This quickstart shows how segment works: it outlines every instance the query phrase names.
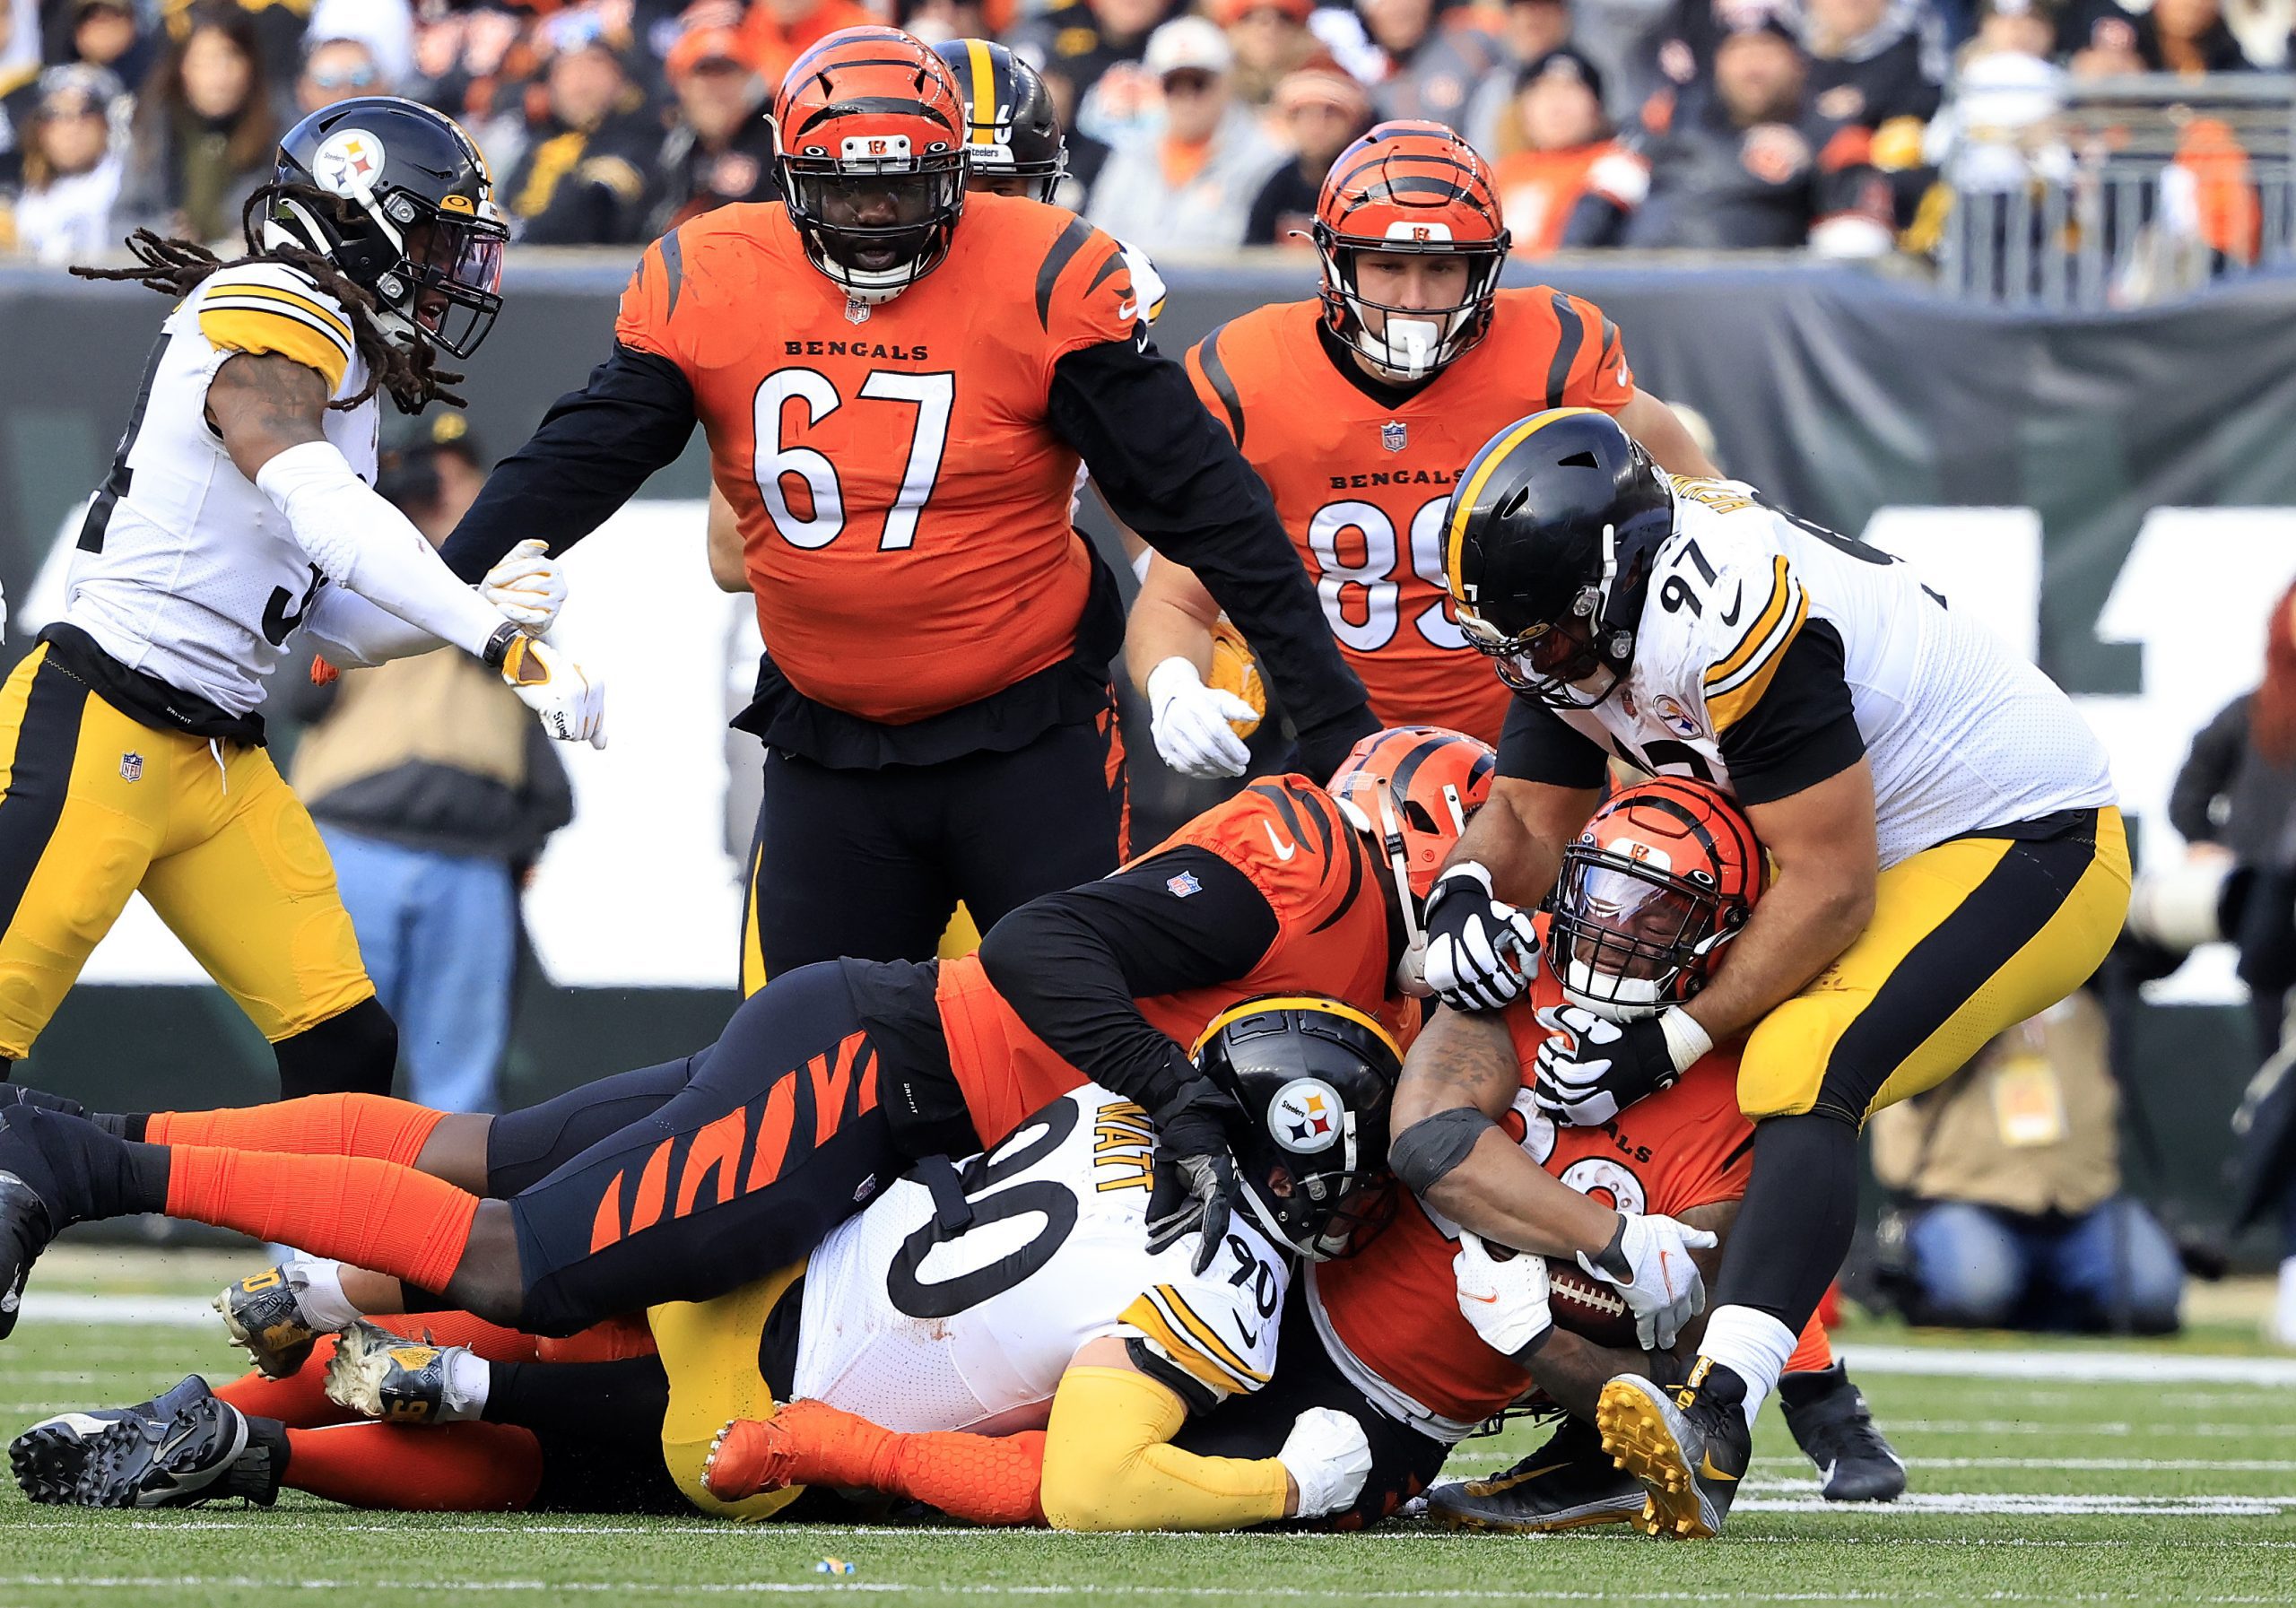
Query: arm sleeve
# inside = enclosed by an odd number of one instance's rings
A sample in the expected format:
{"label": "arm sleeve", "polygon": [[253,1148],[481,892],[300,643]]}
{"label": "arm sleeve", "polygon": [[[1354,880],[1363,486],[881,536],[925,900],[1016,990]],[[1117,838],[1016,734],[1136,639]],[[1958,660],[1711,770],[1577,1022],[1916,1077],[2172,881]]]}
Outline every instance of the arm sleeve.
{"label": "arm sleeve", "polygon": [[1842,641],[1830,622],[1809,621],[1785,648],[1758,702],[1721,732],[1718,741],[1739,803],[1759,805],[1789,796],[1852,767],[1866,752],[1845,675]]}
{"label": "arm sleeve", "polygon": [[2213,842],[2221,834],[2213,814],[2213,805],[2229,786],[2245,751],[2250,698],[2245,694],[2224,708],[2194,738],[2187,755],[2174,780],[2168,803],[2168,816],[2173,827],[2187,843]]}
{"label": "arm sleeve", "polygon": [[1067,352],[1056,362],[1047,410],[1054,428],[1083,457],[1113,512],[1158,551],[1195,571],[1248,639],[1299,733],[1303,770],[1326,777],[1356,739],[1377,728],[1361,682],[1347,666],[1265,485],[1199,402],[1181,366],[1158,354],[1144,332],[1131,342],[1102,342]]}
{"label": "arm sleeve", "polygon": [[439,639],[365,598],[339,586],[326,587],[303,618],[302,630],[307,641],[338,669],[378,665],[392,659],[428,652],[441,646]]}
{"label": "arm sleeve", "polygon": [[594,369],[585,388],[560,398],[528,442],[498,465],[442,550],[448,567],[465,580],[476,581],[518,541],[535,534],[547,535],[556,553],[591,532],[630,499],[653,473],[677,458],[692,433],[696,414],[691,387],[682,369],[668,358],[617,343],[610,358]]}
{"label": "arm sleeve", "polygon": [[1100,1084],[1154,1112],[1196,1073],[1184,1049],[1147,1021],[1136,1005],[1137,998],[1227,982],[1248,975],[1277,937],[1277,916],[1265,896],[1238,869],[1205,848],[1184,846],[1161,852],[1098,882],[1039,898],[1005,916],[983,940],[978,957],[988,981],[1026,1025],[1051,1049]]}
{"label": "arm sleeve", "polygon": [[1500,777],[1539,782],[1576,790],[1601,787],[1607,774],[1608,756],[1597,743],[1561,719],[1561,716],[1537,699],[1518,694],[1510,700],[1497,755]]}
{"label": "arm sleeve", "polygon": [[1289,1500],[1289,1479],[1281,1460],[1212,1458],[1180,1451],[1168,1443],[1186,1421],[1186,1406],[1170,1388],[1144,1374],[1117,1368],[1072,1367],[1063,1376],[1053,1401],[1047,1433],[1041,1499],[1046,1518],[1056,1528],[1076,1531],[1151,1529],[1212,1531],[1241,1528],[1283,1517]]}

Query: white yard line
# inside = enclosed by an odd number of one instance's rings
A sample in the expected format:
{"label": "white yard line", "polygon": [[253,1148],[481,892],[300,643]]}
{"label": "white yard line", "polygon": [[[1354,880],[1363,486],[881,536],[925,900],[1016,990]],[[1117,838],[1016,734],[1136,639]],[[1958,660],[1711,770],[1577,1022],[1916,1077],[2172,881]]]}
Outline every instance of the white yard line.
{"label": "white yard line", "polygon": [[35,1288],[22,1295],[22,1323],[33,1328],[48,1324],[138,1325],[178,1327],[205,1327],[221,1326],[210,1297],[44,1292]]}
{"label": "white yard line", "polygon": [[1902,1418],[1884,1414],[1881,1421],[1888,1433],[1999,1436],[2091,1436],[2113,1439],[2137,1437],[2190,1437],[2205,1439],[2296,1439],[2296,1423],[2183,1422],[2137,1423],[2126,1421],[2038,1421],[2003,1419],[1962,1420]]}
{"label": "white yard line", "polygon": [[1850,1369],[1860,1374],[1968,1378],[2035,1378],[2057,1382],[2208,1383],[2296,1389],[2296,1359],[2144,1352],[2041,1350],[2030,1352],[1856,1343],[1837,1348]]}

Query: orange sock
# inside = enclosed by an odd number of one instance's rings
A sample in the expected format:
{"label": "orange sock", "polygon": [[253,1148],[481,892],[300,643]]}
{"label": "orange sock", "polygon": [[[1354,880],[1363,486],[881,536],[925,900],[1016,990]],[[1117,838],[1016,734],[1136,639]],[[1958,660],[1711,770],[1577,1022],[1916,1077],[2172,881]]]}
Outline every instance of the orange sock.
{"label": "orange sock", "polygon": [[1045,1439],[1042,1430],[1000,1438],[958,1432],[898,1433],[818,1401],[792,1404],[777,1412],[789,1436],[788,1483],[865,1488],[921,1500],[968,1522],[996,1525],[1043,1524],[1039,1496]]}
{"label": "orange sock", "polygon": [[240,1230],[264,1241],[292,1242],[310,1253],[397,1277],[423,1290],[445,1291],[465,1253],[479,1198],[405,1166],[364,1157],[281,1154],[171,1144],[166,1208],[169,1215]]}
{"label": "orange sock", "polygon": [[1832,1365],[1833,1356],[1826,1329],[1814,1315],[1802,1330],[1796,1347],[1788,1359],[1784,1371],[1787,1373],[1822,1371]]}
{"label": "orange sock", "polygon": [[249,1415],[273,1420],[297,1430],[361,1421],[358,1415],[338,1406],[324,1394],[325,1371],[336,1344],[335,1335],[320,1336],[309,1360],[295,1374],[275,1380],[252,1371],[239,1378],[214,1386],[213,1393],[219,1399]]}
{"label": "orange sock", "polygon": [[279,1153],[365,1156],[412,1167],[430,1136],[447,1114],[407,1102],[372,1094],[336,1093],[286,1100],[267,1106],[183,1113],[156,1113],[148,1117],[145,1137],[149,1143],[178,1145],[203,1145]]}
{"label": "orange sock", "polygon": [[373,1423],[288,1430],[290,1458],[284,1479],[286,1486],[351,1506],[397,1511],[482,1512],[523,1510],[531,1503],[540,1484],[544,1464],[539,1444],[531,1431],[514,1426],[479,1421],[420,1429]]}

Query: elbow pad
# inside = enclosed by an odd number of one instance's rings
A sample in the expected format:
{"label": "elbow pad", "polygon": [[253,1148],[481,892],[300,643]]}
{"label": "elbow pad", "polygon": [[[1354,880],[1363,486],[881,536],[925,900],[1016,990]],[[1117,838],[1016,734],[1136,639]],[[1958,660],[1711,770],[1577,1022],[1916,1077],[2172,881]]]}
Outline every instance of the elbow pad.
{"label": "elbow pad", "polygon": [[328,441],[302,443],[270,458],[256,475],[257,488],[285,515],[296,543],[326,578],[430,635],[483,659],[506,619],[456,578],[412,522],[358,477],[340,450]]}
{"label": "elbow pad", "polygon": [[1484,1132],[1497,1127],[1492,1118],[1473,1108],[1457,1107],[1439,1111],[1410,1126],[1394,1137],[1389,1151],[1390,1169],[1413,1195],[1423,1198],[1427,1192],[1464,1162]]}
{"label": "elbow pad", "polygon": [[1280,1460],[1203,1457],[1167,1445],[1186,1420],[1186,1408],[1171,1391],[1145,1376],[1118,1368],[1072,1368],[1063,1376],[1048,1424],[1041,1500],[1048,1522],[1056,1528],[1082,1531],[1129,1529],[1229,1530],[1282,1518],[1289,1498],[1289,1478]]}

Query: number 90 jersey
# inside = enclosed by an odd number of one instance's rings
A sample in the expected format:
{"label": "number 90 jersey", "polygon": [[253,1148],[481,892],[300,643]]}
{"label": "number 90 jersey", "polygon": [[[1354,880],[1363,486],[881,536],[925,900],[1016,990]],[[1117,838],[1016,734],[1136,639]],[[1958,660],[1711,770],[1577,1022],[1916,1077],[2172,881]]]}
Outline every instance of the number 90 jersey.
{"label": "number 90 jersey", "polygon": [[900,1431],[970,1429],[1002,1433],[1043,1426],[1061,1376],[1082,1344],[1103,1335],[1133,1338],[1141,1364],[1199,1410],[1258,1388],[1272,1374],[1290,1265],[1239,1211],[1205,1273],[1192,1273],[1193,1238],[1153,1256],[1146,1250],[1145,1210],[1152,1182],[1153,1127],[1138,1106],[1090,1084],[1042,1107],[989,1153],[965,1160],[937,1192],[918,1169],[831,1234],[807,1264],[793,1389]]}
{"label": "number 90 jersey", "polygon": [[1493,433],[1538,407],[1587,406],[1616,412],[1636,393],[1618,329],[1591,304],[1543,286],[1500,291],[1486,337],[1417,390],[1379,400],[1338,366],[1353,361],[1321,337],[1322,303],[1314,300],[1260,308],[1215,329],[1187,354],[1185,365],[1205,406],[1227,428],[1274,499],[1281,518],[1312,579],[1342,654],[1363,681],[1373,713],[1384,725],[1436,724],[1498,743],[1509,695],[1465,640],[1449,610],[1441,544],[1444,517],[1457,472]]}
{"label": "number 90 jersey", "polygon": [[1661,552],[1650,578],[1627,681],[1595,708],[1558,710],[1566,724],[1645,770],[1700,777],[1754,804],[1787,795],[1854,764],[1857,753],[1838,722],[1824,727],[1814,712],[1839,705],[1841,684],[1874,776],[1881,865],[1885,868],[1957,835],[2112,804],[2115,793],[2104,750],[2060,688],[1979,625],[1956,613],[1896,558],[1768,506],[1744,482],[1675,477],[1675,533]]}

